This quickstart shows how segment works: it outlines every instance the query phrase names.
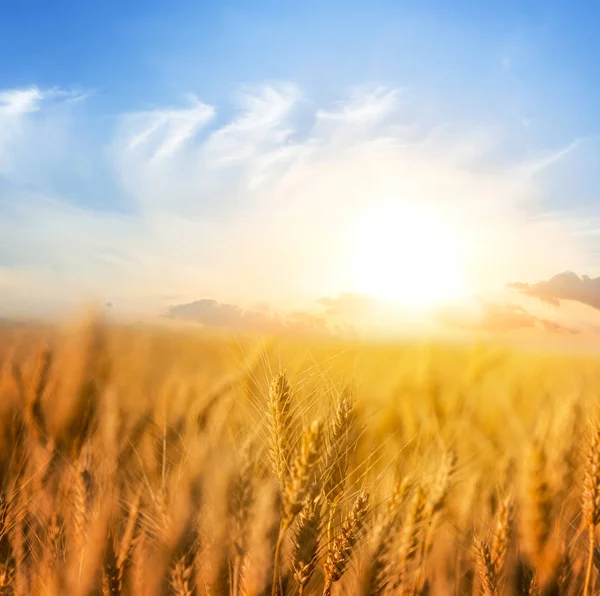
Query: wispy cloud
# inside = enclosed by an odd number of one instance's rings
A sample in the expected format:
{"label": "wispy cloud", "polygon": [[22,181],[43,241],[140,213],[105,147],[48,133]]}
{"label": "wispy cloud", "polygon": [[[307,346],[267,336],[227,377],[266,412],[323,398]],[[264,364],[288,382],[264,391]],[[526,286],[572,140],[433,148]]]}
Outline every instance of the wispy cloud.
{"label": "wispy cloud", "polygon": [[578,148],[581,143],[581,139],[576,139],[564,146],[554,151],[546,152],[538,156],[534,159],[522,165],[528,175],[535,175],[542,172],[567,156]]}
{"label": "wispy cloud", "polygon": [[[226,301],[269,301],[290,306],[355,290],[348,255],[355,251],[355,221],[382,201],[410,201],[436,213],[466,256],[465,265],[476,293],[504,287],[506,280],[548,276],[551,268],[589,267],[589,239],[576,233],[585,226],[581,216],[564,221],[561,213],[541,219],[546,210],[539,190],[540,168],[517,167],[532,163],[527,153],[481,166],[481,155],[498,154],[502,140],[481,127],[426,125],[418,120],[419,102],[410,92],[376,87],[353,91],[347,99],[327,105],[316,105],[293,84],[281,83],[242,89],[237,95],[232,116],[190,94],[180,104],[126,112],[99,138],[88,138],[86,125],[101,118],[77,93],[34,89],[0,91],[0,267],[20,273],[13,285],[13,296],[39,286],[40,303],[48,284],[54,284],[56,293],[92,295],[113,300],[117,308],[124,304],[158,310],[158,297],[168,292],[194,299],[208,294]],[[85,202],[93,186],[83,175],[93,165],[95,175],[108,180],[115,192],[99,208]],[[56,191],[55,179],[77,181],[67,194]],[[542,153],[536,160],[549,170],[554,162]],[[86,168],[73,167],[87,156]]]}
{"label": "wispy cloud", "polygon": [[340,102],[331,109],[319,109],[316,114],[317,118],[322,121],[342,122],[346,125],[353,122],[362,125],[374,125],[392,114],[397,107],[400,91],[383,87],[371,89],[356,90],[348,100]]}
{"label": "wispy cloud", "polygon": [[172,109],[160,109],[135,113],[123,118],[125,129],[123,133],[126,138],[126,145],[129,150],[143,149],[147,150],[151,158],[157,158],[169,156],[175,152],[207,123],[214,117],[215,109],[199,101],[195,96],[189,96],[190,108]]}
{"label": "wispy cloud", "polygon": [[204,134],[198,134],[215,117],[216,109],[192,98],[192,107],[162,109],[128,114],[121,119],[113,148],[114,164],[120,175],[124,189],[137,203],[147,208],[164,208],[171,212],[188,211],[198,212],[218,206],[224,200],[232,201],[263,177],[264,169],[277,160],[277,152],[285,147],[291,131],[286,118],[300,97],[297,89],[289,84],[267,87],[238,94],[238,111],[230,121]]}
{"label": "wispy cloud", "polygon": [[77,90],[45,89],[31,87],[23,89],[0,90],[0,182],[7,182],[29,188],[38,186],[45,191],[52,190],[49,181],[53,176],[52,169],[57,170],[70,160],[71,164],[79,162],[79,156],[72,154],[73,144],[80,141],[73,132],[76,108],[89,94]]}

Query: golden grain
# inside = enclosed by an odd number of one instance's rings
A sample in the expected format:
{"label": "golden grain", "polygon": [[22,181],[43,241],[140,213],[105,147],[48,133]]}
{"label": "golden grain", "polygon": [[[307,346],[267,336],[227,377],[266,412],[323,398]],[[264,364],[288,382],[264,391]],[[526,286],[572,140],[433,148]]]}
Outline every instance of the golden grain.
{"label": "golden grain", "polygon": [[[34,327],[0,332],[0,594],[163,596],[276,596],[342,593],[379,596],[394,594],[565,594],[595,593],[598,560],[595,531],[600,521],[600,432],[595,429],[589,449],[582,451],[578,436],[582,420],[595,418],[600,380],[599,357],[524,353],[507,349],[353,343],[311,343],[304,363],[299,340],[280,338],[257,351],[255,338],[230,339],[202,333],[114,326],[90,319],[78,331]],[[330,412],[326,402],[332,385],[341,386]],[[260,351],[262,359],[244,357]],[[403,480],[392,483],[401,470]]]}

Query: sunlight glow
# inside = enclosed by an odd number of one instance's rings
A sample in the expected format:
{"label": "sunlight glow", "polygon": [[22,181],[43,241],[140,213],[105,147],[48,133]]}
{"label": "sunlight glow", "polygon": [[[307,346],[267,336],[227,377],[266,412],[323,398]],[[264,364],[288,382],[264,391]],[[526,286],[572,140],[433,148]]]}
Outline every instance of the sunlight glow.
{"label": "sunlight glow", "polygon": [[351,261],[353,283],[356,291],[403,306],[418,310],[429,309],[465,296],[468,292],[464,268],[464,260],[459,241],[448,224],[419,206],[408,203],[390,202],[378,204],[358,218],[353,235],[353,245]]}

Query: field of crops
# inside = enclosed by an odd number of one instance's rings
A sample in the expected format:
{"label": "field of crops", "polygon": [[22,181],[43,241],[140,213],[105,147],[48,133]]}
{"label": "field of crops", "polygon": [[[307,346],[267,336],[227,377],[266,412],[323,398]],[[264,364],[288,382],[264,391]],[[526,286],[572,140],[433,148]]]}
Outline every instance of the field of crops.
{"label": "field of crops", "polygon": [[94,317],[70,328],[4,327],[0,332],[0,594],[246,595],[326,594],[595,594],[600,558],[593,531],[600,520],[600,437],[596,429],[600,391],[600,357],[524,351],[502,347],[424,343],[353,343],[223,336],[192,329],[107,326]]}

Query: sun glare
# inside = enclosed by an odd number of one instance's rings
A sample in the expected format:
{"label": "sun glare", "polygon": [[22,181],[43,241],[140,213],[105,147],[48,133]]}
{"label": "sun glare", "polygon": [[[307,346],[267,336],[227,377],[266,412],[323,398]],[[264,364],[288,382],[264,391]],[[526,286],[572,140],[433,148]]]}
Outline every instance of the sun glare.
{"label": "sun glare", "polygon": [[444,221],[418,206],[405,203],[379,204],[366,212],[358,219],[353,235],[353,252],[351,259],[353,283],[356,291],[399,305],[416,309],[428,309],[464,296],[467,292],[463,258],[458,240]]}

